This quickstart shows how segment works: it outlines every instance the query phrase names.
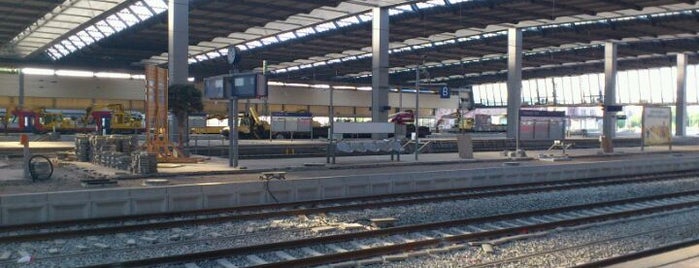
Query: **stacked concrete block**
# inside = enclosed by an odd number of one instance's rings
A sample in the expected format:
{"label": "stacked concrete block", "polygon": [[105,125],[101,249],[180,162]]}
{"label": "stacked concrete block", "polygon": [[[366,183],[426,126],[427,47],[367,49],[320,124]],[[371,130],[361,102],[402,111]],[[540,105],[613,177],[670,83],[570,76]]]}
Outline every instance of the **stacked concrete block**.
{"label": "stacked concrete block", "polygon": [[78,135],[75,140],[76,148],[76,155],[80,161],[89,161],[95,164],[123,170],[129,170],[135,173],[142,174],[148,174],[157,173],[157,160],[155,156],[138,150],[139,148],[137,136],[129,135],[112,135],[108,136],[90,135]]}
{"label": "stacked concrete block", "polygon": [[80,134],[76,135],[75,142],[75,153],[78,160],[82,162],[86,162],[90,161],[90,140],[88,135],[84,135]]}
{"label": "stacked concrete block", "polygon": [[131,165],[129,169],[132,173],[141,174],[152,174],[157,173],[157,159],[156,154],[150,153],[143,151],[139,152],[136,152],[131,155]]}

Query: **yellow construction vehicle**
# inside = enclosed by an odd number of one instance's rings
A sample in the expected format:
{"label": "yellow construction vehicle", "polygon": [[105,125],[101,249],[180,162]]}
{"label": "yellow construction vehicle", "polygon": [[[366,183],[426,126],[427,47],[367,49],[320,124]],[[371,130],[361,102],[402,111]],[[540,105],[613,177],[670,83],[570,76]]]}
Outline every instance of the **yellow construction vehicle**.
{"label": "yellow construction vehicle", "polygon": [[[239,113],[238,120],[239,120],[237,130],[238,128],[238,132],[239,138],[252,138],[261,139],[269,137],[270,125],[268,122],[259,119],[259,117],[257,113],[253,107],[250,107],[248,113]],[[225,126],[220,132],[225,138],[229,137],[230,130],[228,126]]]}
{"label": "yellow construction vehicle", "polygon": [[124,111],[122,104],[109,104],[105,105],[94,105],[87,108],[86,111],[87,122],[94,122],[97,132],[106,132],[107,134],[120,133],[138,133],[143,132],[143,119],[133,115]]}
{"label": "yellow construction vehicle", "polygon": [[64,116],[62,113],[47,112],[45,109],[42,109],[37,112],[39,116],[39,121],[42,125],[45,130],[50,131],[56,130],[54,131],[65,133],[71,133],[76,131],[77,127],[77,123],[69,117]]}

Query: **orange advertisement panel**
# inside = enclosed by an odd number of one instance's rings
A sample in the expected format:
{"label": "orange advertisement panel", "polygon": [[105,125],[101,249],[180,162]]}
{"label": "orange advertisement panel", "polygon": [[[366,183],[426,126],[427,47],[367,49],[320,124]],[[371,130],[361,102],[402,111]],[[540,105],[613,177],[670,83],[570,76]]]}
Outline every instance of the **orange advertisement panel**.
{"label": "orange advertisement panel", "polygon": [[671,124],[672,116],[670,107],[644,107],[642,121],[642,138],[644,145],[667,145],[671,143]]}

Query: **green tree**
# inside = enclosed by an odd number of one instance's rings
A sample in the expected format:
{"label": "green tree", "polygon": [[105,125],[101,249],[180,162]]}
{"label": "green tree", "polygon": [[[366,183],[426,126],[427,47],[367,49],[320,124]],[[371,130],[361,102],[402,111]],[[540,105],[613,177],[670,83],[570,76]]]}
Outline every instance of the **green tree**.
{"label": "green tree", "polygon": [[189,114],[192,113],[201,112],[203,109],[202,92],[191,84],[176,84],[168,87],[168,106],[169,110],[174,116],[178,125],[178,142],[180,147],[184,146],[183,139],[185,133],[186,122]]}

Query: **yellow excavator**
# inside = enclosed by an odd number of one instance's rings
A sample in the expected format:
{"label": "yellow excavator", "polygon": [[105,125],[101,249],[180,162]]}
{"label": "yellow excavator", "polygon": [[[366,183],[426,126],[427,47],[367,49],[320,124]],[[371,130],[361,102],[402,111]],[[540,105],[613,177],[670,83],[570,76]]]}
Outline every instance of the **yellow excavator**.
{"label": "yellow excavator", "polygon": [[[238,127],[237,127],[239,138],[245,139],[246,138],[252,138],[261,139],[269,137],[270,125],[268,122],[259,119],[259,115],[258,114],[253,107],[250,107],[248,113],[239,113],[238,121]],[[226,138],[229,138],[230,130],[228,125],[221,130],[221,134]]]}

